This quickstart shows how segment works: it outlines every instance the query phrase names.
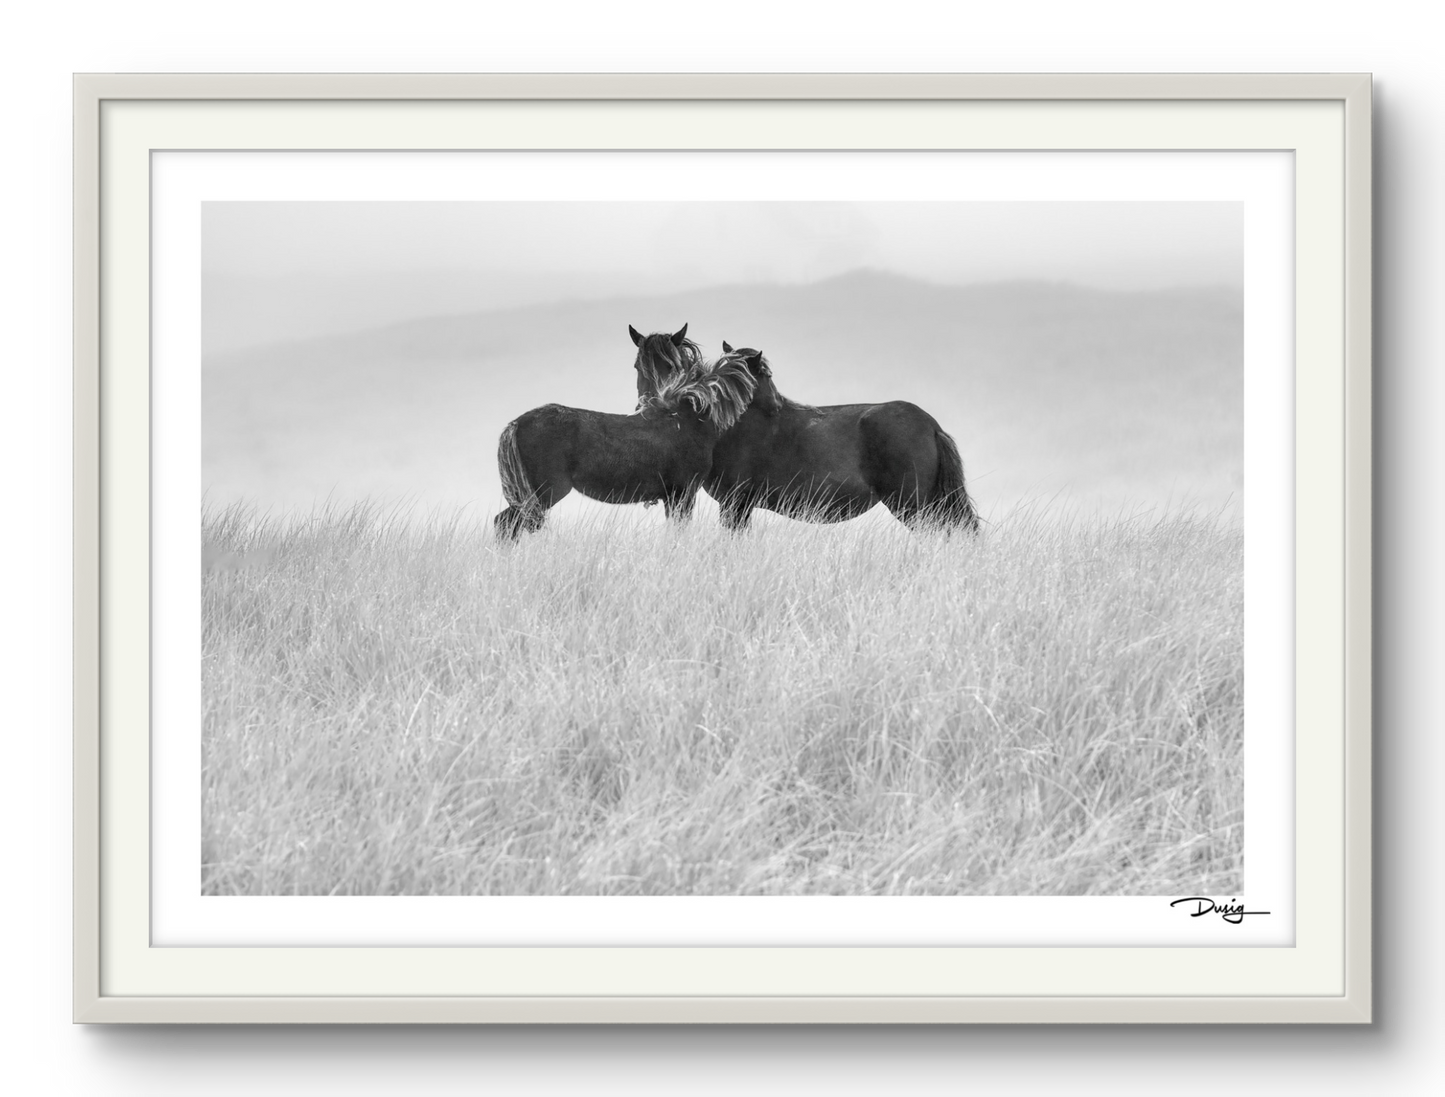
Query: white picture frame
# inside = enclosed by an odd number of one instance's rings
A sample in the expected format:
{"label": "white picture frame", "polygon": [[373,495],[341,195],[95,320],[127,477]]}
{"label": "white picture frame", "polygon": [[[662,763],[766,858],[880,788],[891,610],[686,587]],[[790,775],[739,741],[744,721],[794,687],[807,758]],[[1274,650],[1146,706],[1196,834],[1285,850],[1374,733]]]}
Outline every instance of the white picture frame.
{"label": "white picture frame", "polygon": [[[881,1022],[1369,1022],[1370,988],[1370,78],[1363,75],[941,75],[544,75],[77,75],[75,82],[75,348],[76,434],[75,1019],[80,1022]],[[1295,160],[1295,933],[1291,947],[956,948],[810,947],[185,948],[152,945],[150,915],[151,702],[150,617],[154,586],[167,580],[151,568],[151,164],[154,151],[182,149],[755,149],[1287,149]]]}

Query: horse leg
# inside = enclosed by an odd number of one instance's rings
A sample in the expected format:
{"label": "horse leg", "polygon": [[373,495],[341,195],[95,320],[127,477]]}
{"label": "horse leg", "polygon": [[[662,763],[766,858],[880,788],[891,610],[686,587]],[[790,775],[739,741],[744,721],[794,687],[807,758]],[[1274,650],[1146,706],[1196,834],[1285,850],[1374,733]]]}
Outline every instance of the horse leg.
{"label": "horse leg", "polygon": [[908,529],[915,534],[933,531],[939,528],[937,521],[931,517],[926,508],[919,507],[889,506],[890,510],[899,521]]}
{"label": "horse leg", "polygon": [[719,514],[722,527],[730,532],[739,533],[747,529],[753,508],[752,500],[735,493],[726,497],[720,504]]}
{"label": "horse leg", "polygon": [[936,504],[916,504],[910,499],[907,504],[888,504],[895,517],[911,531],[915,533],[939,534],[948,538],[956,530],[977,533],[977,524],[970,525],[967,520],[960,520],[950,508]]}
{"label": "horse leg", "polygon": [[920,496],[915,478],[909,477],[911,481],[883,495],[881,500],[898,521],[911,530],[916,532],[928,525],[928,508]]}
{"label": "horse leg", "polygon": [[886,499],[885,504],[898,520],[913,533],[940,533],[946,535],[950,534],[955,524],[950,518],[949,513],[938,505],[920,501],[916,495],[908,495]]}
{"label": "horse leg", "polygon": [[681,524],[690,521],[694,507],[697,491],[696,486],[691,486],[682,492],[670,491],[665,495],[663,501],[665,514],[667,518]]}

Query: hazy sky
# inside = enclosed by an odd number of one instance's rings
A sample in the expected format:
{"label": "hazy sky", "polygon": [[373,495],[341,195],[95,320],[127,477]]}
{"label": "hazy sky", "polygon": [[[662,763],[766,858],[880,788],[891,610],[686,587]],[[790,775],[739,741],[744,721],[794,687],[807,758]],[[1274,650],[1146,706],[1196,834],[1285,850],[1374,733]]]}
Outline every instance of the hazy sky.
{"label": "hazy sky", "polygon": [[247,202],[206,204],[204,263],[208,273],[261,276],[307,273],[375,273],[437,268],[704,278],[713,282],[812,280],[863,266],[949,282],[1026,278],[1063,279],[1108,288],[1153,288],[1166,284],[1238,283],[1241,276],[1242,211],[1237,203],[957,203],[749,202],[745,203],[443,202],[352,203]]}
{"label": "hazy sky", "polygon": [[813,282],[863,267],[937,282],[959,284],[1030,279],[1072,282],[1096,288],[1130,290],[1187,285],[1242,285],[1243,241],[1242,207],[1239,203],[758,202],[212,202],[203,208],[204,341],[206,353],[374,327],[422,316],[481,312],[556,301],[661,294],[727,284]]}

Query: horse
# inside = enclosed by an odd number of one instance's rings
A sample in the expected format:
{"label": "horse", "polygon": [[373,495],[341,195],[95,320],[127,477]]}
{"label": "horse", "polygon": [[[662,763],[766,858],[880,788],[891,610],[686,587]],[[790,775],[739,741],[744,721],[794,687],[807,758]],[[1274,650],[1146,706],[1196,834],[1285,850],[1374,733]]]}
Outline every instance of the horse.
{"label": "horse", "polygon": [[756,384],[744,361],[725,357],[713,363],[700,359],[669,375],[626,416],[549,404],[526,412],[503,428],[498,447],[499,469],[507,507],[493,519],[498,539],[515,540],[522,531],[535,532],[543,526],[548,511],[574,489],[595,500],[616,504],[663,502],[668,518],[683,522],[691,516],[697,491],[710,469],[715,442],[746,410]]}
{"label": "horse", "polygon": [[[742,362],[756,382],[748,409],[716,443],[703,489],[719,503],[722,525],[735,532],[747,527],[753,509],[760,508],[805,521],[832,523],[859,516],[881,502],[908,528],[978,531],[979,517],[965,487],[964,470],[955,441],[928,412],[907,401],[814,407],[788,399],[777,390],[767,358],[755,348],[734,348],[724,341],[722,362]],[[640,400],[655,391],[651,377],[638,370],[637,385]],[[661,370],[657,380],[666,383],[670,375]]]}

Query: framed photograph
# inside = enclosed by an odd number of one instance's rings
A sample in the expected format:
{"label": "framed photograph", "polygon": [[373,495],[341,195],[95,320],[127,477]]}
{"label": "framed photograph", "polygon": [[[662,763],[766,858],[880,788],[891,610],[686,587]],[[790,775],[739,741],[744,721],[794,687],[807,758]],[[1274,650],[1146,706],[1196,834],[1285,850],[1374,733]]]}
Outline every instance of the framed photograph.
{"label": "framed photograph", "polygon": [[1370,78],[1364,75],[79,75],[75,82],[75,1019],[80,1022],[1366,1022],[1370,1021]]}

